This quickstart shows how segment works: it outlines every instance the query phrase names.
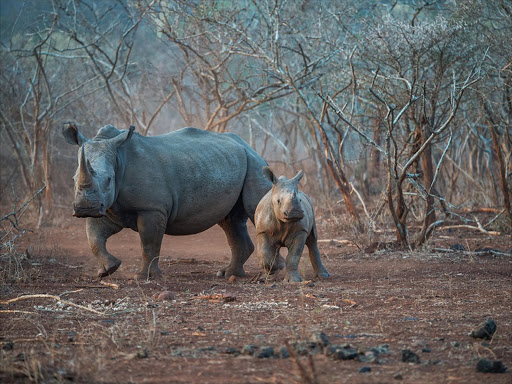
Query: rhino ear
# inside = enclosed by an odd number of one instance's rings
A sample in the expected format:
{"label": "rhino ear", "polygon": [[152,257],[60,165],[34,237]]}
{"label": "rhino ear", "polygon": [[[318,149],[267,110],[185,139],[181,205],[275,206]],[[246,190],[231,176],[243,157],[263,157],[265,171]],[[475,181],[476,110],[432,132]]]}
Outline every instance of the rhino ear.
{"label": "rhino ear", "polygon": [[300,170],[296,175],[291,181],[297,185],[297,187],[304,174],[303,170]]}
{"label": "rhino ear", "polygon": [[117,136],[109,140],[117,147],[122,146],[124,143],[130,139],[135,129],[135,127],[130,125],[129,129],[123,132]]}
{"label": "rhino ear", "polygon": [[64,123],[62,130],[62,133],[65,139],[69,144],[81,146],[87,141],[88,141],[80,132],[77,127],[74,123],[66,122],[68,123]]}
{"label": "rhino ear", "polygon": [[278,180],[274,174],[269,167],[265,166],[264,168],[263,166],[263,174],[265,178],[274,184],[275,184]]}

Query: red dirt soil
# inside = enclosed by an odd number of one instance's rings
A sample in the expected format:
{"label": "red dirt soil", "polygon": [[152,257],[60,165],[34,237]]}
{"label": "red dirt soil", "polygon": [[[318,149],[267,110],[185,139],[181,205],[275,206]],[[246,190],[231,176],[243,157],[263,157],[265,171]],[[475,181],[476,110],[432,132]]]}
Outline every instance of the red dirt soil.
{"label": "red dirt soil", "polygon": [[[512,383],[512,257],[505,255],[431,251],[459,243],[470,249],[486,246],[508,253],[512,247],[510,237],[489,238],[478,232],[456,231],[441,233],[422,251],[383,251],[367,254],[352,244],[322,241],[320,247],[324,263],[331,275],[328,280],[314,281],[307,254],[302,257],[301,270],[307,281],[293,284],[280,282],[284,274],[258,279],[259,263],[253,254],[246,265],[247,277],[227,281],[215,277],[215,272],[229,262],[229,249],[222,231],[217,227],[198,235],[182,237],[165,237],[160,263],[164,276],[158,281],[137,281],[132,279],[140,260],[139,234],[127,229],[109,240],[108,249],[124,263],[116,273],[100,282],[95,276],[96,264],[88,247],[83,220],[68,220],[62,227],[46,227],[23,239],[21,250],[28,249],[29,259],[24,262],[24,280],[4,281],[0,291],[0,300],[35,294],[58,295],[65,303],[49,298],[37,297],[1,305],[0,322],[0,382],[151,383],[394,383]],[[318,344],[312,343],[312,335],[321,332],[328,336],[331,344],[348,344],[359,352],[356,359],[337,360]],[[492,340],[474,339],[468,335],[488,318],[496,320],[497,331]],[[481,358],[502,361],[509,371],[500,374],[476,372],[476,363]],[[402,362],[402,351],[408,349],[419,356],[419,364]],[[286,341],[295,348],[297,359],[280,356]],[[175,300],[157,301],[152,296],[166,290],[174,292]],[[272,347],[275,357],[257,357],[264,347]],[[335,236],[320,225],[320,238],[327,241]],[[255,355],[239,353],[252,344],[257,348]],[[358,373],[362,367],[371,367],[371,372]],[[380,354],[372,353],[371,348],[380,349]]]}

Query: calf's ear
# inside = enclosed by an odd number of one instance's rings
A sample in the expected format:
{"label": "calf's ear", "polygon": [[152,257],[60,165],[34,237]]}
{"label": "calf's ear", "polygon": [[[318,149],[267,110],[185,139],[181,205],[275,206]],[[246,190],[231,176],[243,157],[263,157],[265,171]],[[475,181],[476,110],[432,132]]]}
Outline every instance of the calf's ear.
{"label": "calf's ear", "polygon": [[274,184],[276,183],[278,179],[276,177],[269,167],[265,166],[264,168],[263,166],[263,174],[265,178]]}
{"label": "calf's ear", "polygon": [[87,140],[80,132],[77,127],[74,123],[66,122],[64,124],[62,128],[62,133],[66,141],[70,144],[75,145],[82,146]]}
{"label": "calf's ear", "polygon": [[291,181],[297,185],[297,187],[304,174],[303,170],[300,170],[296,175]]}

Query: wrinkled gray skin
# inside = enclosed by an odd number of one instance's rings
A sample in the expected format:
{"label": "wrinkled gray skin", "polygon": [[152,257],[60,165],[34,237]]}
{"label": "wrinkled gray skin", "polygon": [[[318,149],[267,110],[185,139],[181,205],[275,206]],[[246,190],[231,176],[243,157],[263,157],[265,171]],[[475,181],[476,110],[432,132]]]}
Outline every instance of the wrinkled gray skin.
{"label": "wrinkled gray skin", "polygon": [[271,183],[261,175],[261,168],[267,164],[248,144],[235,134],[220,134],[193,128],[186,128],[161,136],[145,137],[133,132],[133,126],[128,130],[118,130],[110,125],[101,128],[93,139],[87,140],[73,124],[64,124],[63,134],[67,142],[79,146],[78,156],[79,164],[75,176],[75,196],[73,204],[73,215],[79,217],[86,217],[86,228],[89,244],[99,266],[98,276],[103,277],[114,273],[122,262],[106,250],[106,240],[126,227],[139,232],[142,246],[142,262],[137,278],[158,277],[161,273],[158,262],[163,235],[183,235],[199,233],[218,223],[225,232],[232,254],[231,262],[226,268],[218,272],[217,276],[245,275],[243,265],[255,249],[248,234],[246,223],[249,217],[254,223],[254,213],[259,200],[271,187]]}
{"label": "wrinkled gray skin", "polygon": [[[289,180],[283,176],[278,179],[268,167],[263,167],[263,174],[273,185],[271,190],[262,198],[257,207],[255,217],[257,253],[263,268],[271,274],[280,269],[286,268],[286,275],[284,280],[290,282],[301,282],[302,278],[298,271],[299,262],[305,245],[308,247],[309,257],[316,276],[326,279],[329,275],[321,260],[317,242],[317,232],[312,202],[309,197],[298,189],[298,185],[303,175],[303,171],[299,171],[293,179]],[[285,247],[289,250],[285,261],[279,253],[280,247]]]}

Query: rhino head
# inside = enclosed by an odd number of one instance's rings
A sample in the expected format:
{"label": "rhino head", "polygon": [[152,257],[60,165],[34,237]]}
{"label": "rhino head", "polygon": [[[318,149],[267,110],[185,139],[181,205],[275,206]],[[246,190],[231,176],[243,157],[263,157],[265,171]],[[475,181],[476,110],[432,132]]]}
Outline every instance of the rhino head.
{"label": "rhino head", "polygon": [[274,213],[279,220],[283,222],[293,222],[301,220],[304,216],[304,213],[299,195],[298,186],[300,181],[304,174],[301,169],[292,179],[288,179],[284,176],[276,177],[269,167],[264,167],[263,172],[264,176],[273,183],[271,192],[272,196],[271,200]]}
{"label": "rhino head", "polygon": [[116,195],[115,174],[116,170],[118,150],[132,135],[134,127],[126,131],[118,131],[112,126],[103,127],[100,131],[104,130],[122,132],[112,137],[98,135],[90,140],[85,138],[73,123],[65,123],[61,132],[68,143],[79,146],[78,157],[78,167],[73,178],[75,194],[73,205],[73,216],[80,217],[102,217],[115,201]]}

